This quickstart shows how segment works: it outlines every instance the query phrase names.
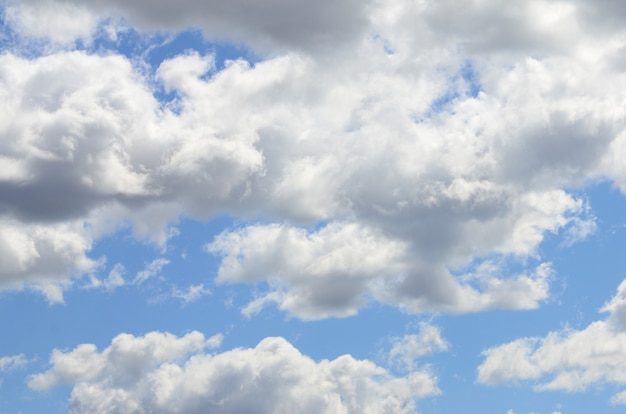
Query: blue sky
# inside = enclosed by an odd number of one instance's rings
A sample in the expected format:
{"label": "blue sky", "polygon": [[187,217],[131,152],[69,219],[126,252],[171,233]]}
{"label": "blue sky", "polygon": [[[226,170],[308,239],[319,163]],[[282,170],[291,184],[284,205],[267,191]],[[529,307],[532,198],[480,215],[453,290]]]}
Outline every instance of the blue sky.
{"label": "blue sky", "polygon": [[626,117],[623,94],[626,8],[612,1],[561,0],[451,2],[447,1],[196,1],[0,0],[0,398],[1,413],[293,413],[436,413],[567,414],[622,411],[626,402],[626,197]]}

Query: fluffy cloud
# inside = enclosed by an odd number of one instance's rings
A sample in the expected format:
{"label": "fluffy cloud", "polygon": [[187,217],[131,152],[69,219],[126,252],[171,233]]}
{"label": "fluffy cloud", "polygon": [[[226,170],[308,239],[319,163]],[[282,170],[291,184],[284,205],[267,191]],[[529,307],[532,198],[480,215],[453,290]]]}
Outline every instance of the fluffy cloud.
{"label": "fluffy cloud", "polygon": [[[121,334],[114,338],[110,346],[100,353],[93,344],[83,344],[66,353],[56,349],[51,353],[50,361],[53,367],[44,373],[33,375],[29,381],[29,387],[38,390],[49,389],[62,384],[71,384],[81,381],[88,381],[100,378],[108,378],[113,385],[122,386],[133,383],[138,380],[150,370],[166,361],[181,359],[190,353],[201,351],[210,345],[219,346],[221,339],[216,342],[214,338],[205,339],[201,333],[194,331],[180,338],[167,333],[151,332],[139,338],[129,334]],[[220,334],[215,338],[221,338]]]}
{"label": "fluffy cloud", "polygon": [[415,399],[439,393],[435,378],[428,371],[415,371],[404,377],[395,377],[383,368],[367,360],[357,360],[348,355],[332,360],[315,361],[303,355],[283,338],[266,338],[253,348],[240,348],[216,354],[205,353],[202,349],[219,346],[222,337],[205,339],[201,333],[193,332],[180,338],[167,334],[153,332],[141,337],[124,334],[117,336],[105,350],[99,353],[93,345],[83,344],[68,352],[54,351],[50,359],[52,366],[48,371],[33,376],[28,384],[34,389],[43,390],[62,384],[73,385],[69,412],[76,413],[124,412],[128,413],[161,412],[197,413],[202,412],[230,413],[235,412],[286,413],[295,411],[309,413],[376,413],[385,412],[404,413],[415,412]]}
{"label": "fluffy cloud", "polygon": [[85,232],[80,223],[63,223],[52,225],[30,224],[25,225],[14,220],[0,220],[0,262],[2,266],[0,270],[0,286],[12,289],[21,289],[25,286],[43,292],[50,303],[56,303],[63,302],[62,285],[69,283],[70,277],[94,271],[98,268],[99,262],[88,257],[85,252],[90,249],[92,241],[90,235]]}
{"label": "fluffy cloud", "polygon": [[[208,34],[240,40],[270,53],[254,64],[238,59],[217,70],[212,56],[189,52],[162,62],[150,79],[122,56],[63,52],[26,60],[8,52],[0,56],[0,151],[0,218],[11,222],[17,246],[0,245],[0,254],[15,270],[0,273],[0,287],[24,286],[34,279],[51,288],[94,269],[87,256],[93,240],[129,224],[137,237],[166,244],[172,224],[183,214],[202,220],[224,212],[243,219],[260,217],[267,225],[250,225],[221,235],[212,245],[214,252],[223,255],[219,282],[269,282],[269,292],[246,308],[249,315],[271,302],[303,318],[352,315],[372,298],[415,312],[429,311],[466,312],[502,307],[532,308],[549,295],[548,264],[514,275],[498,272],[456,272],[494,255],[509,258],[535,257],[546,233],[565,233],[564,246],[593,232],[593,219],[583,201],[564,190],[603,177],[626,183],[622,154],[626,151],[622,95],[626,80],[613,57],[624,42],[620,26],[592,30],[583,42],[581,24],[594,24],[585,2],[471,2],[460,16],[454,1],[324,2],[311,3],[278,1],[262,6],[243,1],[229,2],[184,2],[173,8],[166,3],[65,1],[101,17],[120,12],[143,27],[176,30],[191,25],[203,27]],[[52,254],[57,270],[40,275],[36,262],[43,260],[30,248],[34,226],[47,230],[70,225],[75,243],[63,254]],[[155,83],[174,93],[174,102],[159,102],[154,95]],[[30,0],[23,7],[47,7],[52,3]],[[486,21],[494,22],[487,31],[474,29]]]}
{"label": "fluffy cloud", "polygon": [[[624,320],[626,304],[626,280],[620,284],[617,293],[601,310],[610,314],[606,319],[594,322],[582,330],[567,329],[550,333],[544,338],[522,338],[484,351],[485,361],[478,367],[478,381],[486,384],[521,383],[533,383],[536,391],[552,390],[583,391],[592,385],[611,384],[622,385],[626,384],[626,336]],[[623,391],[612,398],[612,402],[616,404],[625,402]]]}

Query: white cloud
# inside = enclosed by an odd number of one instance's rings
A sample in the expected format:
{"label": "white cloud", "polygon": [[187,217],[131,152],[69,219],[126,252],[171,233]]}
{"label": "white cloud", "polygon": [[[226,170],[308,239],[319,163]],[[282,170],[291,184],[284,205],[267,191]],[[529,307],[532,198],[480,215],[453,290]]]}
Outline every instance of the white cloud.
{"label": "white cloud", "polygon": [[28,4],[33,2],[27,2],[17,3],[10,0],[5,10],[5,23],[9,24],[22,35],[30,37],[46,38],[54,43],[62,45],[70,45],[79,39],[89,43],[92,35],[97,27],[97,17],[82,6],[74,6],[68,3],[49,1],[39,1],[35,4]]}
{"label": "white cloud", "polygon": [[220,235],[207,247],[211,251],[225,256],[218,271],[217,282],[253,282],[267,279],[279,285],[289,285],[285,295],[278,296],[281,307],[303,317],[312,319],[333,315],[345,316],[355,313],[364,303],[364,295],[368,282],[381,274],[402,271],[401,264],[396,264],[404,249],[402,244],[380,238],[355,224],[336,223],[327,226],[314,233],[308,233],[299,229],[275,225],[247,227],[238,232],[225,232]]}
{"label": "white cloud", "polygon": [[[552,272],[549,264],[542,264],[532,273],[503,278],[493,272],[474,277],[471,283],[460,283],[444,269],[421,273],[415,269],[420,265],[411,255],[410,245],[400,240],[389,239],[376,232],[353,223],[331,223],[315,231],[308,232],[302,229],[279,225],[251,226],[235,231],[227,231],[217,236],[208,247],[209,252],[223,256],[217,279],[218,283],[253,283],[268,280],[270,291],[249,303],[242,312],[249,317],[271,303],[277,303],[280,308],[304,319],[317,319],[332,316],[339,317],[353,315],[372,298],[385,302],[398,304],[413,312],[440,310],[455,312],[467,312],[495,308],[529,309],[548,297],[549,281]],[[414,294],[407,292],[407,285],[417,284]],[[470,279],[467,275],[460,279]]]}
{"label": "white cloud", "polygon": [[117,263],[109,273],[108,277],[103,281],[103,285],[106,290],[113,290],[126,284],[126,282],[123,277],[125,270],[124,266],[119,263]]}
{"label": "white cloud", "polygon": [[44,373],[33,375],[30,379],[28,384],[32,389],[41,390],[46,390],[63,384],[68,385],[78,382],[99,379],[107,379],[115,386],[123,386],[137,381],[155,367],[167,361],[173,361],[181,359],[190,353],[199,352],[208,347],[220,345],[221,340],[217,341],[213,338],[205,339],[203,334],[193,331],[180,338],[168,333],[152,332],[138,338],[129,334],[121,334],[114,338],[110,346],[100,353],[94,344],[81,344],[69,353],[54,349],[49,360],[53,367]]}
{"label": "white cloud", "polygon": [[23,368],[28,362],[23,353],[17,355],[0,357],[0,372],[13,370]]}
{"label": "white cloud", "polygon": [[96,288],[102,288],[108,291],[112,291],[126,284],[126,280],[122,277],[126,270],[121,263],[117,263],[111,270],[106,278],[102,280],[98,279],[94,274],[90,275],[90,283],[86,287],[87,289]]}
{"label": "white cloud", "polygon": [[204,284],[199,284],[197,285],[190,285],[186,291],[175,288],[173,289],[172,296],[182,301],[186,304],[195,301],[201,297],[207,295],[211,294],[210,290],[204,287]]}
{"label": "white cloud", "polygon": [[436,379],[427,371],[415,371],[404,377],[394,377],[383,368],[367,360],[357,360],[348,355],[332,360],[314,361],[301,353],[283,338],[265,338],[254,348],[240,348],[216,354],[202,353],[203,348],[220,345],[222,337],[205,340],[202,334],[193,332],[181,338],[153,331],[142,338],[124,334],[115,338],[110,346],[99,353],[93,345],[83,344],[68,352],[54,351],[50,360],[52,367],[46,372],[32,376],[28,386],[42,391],[64,383],[73,386],[70,404],[70,413],[138,412],[177,412],[182,413],[211,412],[308,413],[376,413],[385,412],[404,413],[415,412],[415,399],[438,394]]}
{"label": "white cloud", "polygon": [[[624,329],[624,292],[626,292],[626,280],[620,284],[617,295],[601,310],[609,313],[608,319],[593,322],[581,331],[568,328],[561,331],[551,332],[545,337],[522,338],[484,351],[485,361],[478,367],[478,381],[485,384],[532,383],[537,391],[553,390],[582,391],[593,385],[611,384],[622,385],[626,384],[626,333]],[[623,402],[623,392],[613,396],[612,403],[619,403]]]}
{"label": "white cloud", "polygon": [[448,344],[442,336],[439,328],[430,324],[422,322],[418,333],[406,335],[400,338],[392,338],[392,347],[388,354],[389,360],[401,366],[408,371],[413,371],[418,358],[440,351],[444,351],[448,349]]}
{"label": "white cloud", "polygon": [[92,240],[88,233],[83,230],[79,223],[48,225],[31,224],[25,225],[14,220],[0,219],[0,258],[2,264],[0,271],[0,286],[7,288],[20,289],[24,287],[41,291],[51,303],[59,303],[64,301],[61,286],[68,283],[70,277],[90,272],[96,269],[99,263],[87,257],[86,253],[91,247]]}
{"label": "white cloud", "polygon": [[133,284],[141,284],[147,280],[154,277],[159,275],[163,267],[170,263],[169,259],[162,258],[158,258],[147,264],[144,269],[138,272],[133,280]]}

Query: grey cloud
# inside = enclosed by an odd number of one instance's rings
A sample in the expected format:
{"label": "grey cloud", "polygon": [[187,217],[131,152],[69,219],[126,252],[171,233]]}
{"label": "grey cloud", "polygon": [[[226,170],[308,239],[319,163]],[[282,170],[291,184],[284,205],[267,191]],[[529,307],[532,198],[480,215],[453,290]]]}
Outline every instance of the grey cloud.
{"label": "grey cloud", "polygon": [[[165,0],[155,1],[134,0],[130,1],[100,1],[67,0],[56,2],[63,4],[69,3],[90,9],[97,13],[119,13],[130,19],[131,23],[145,30],[165,30],[178,31],[193,27],[201,27],[208,38],[233,40],[255,48],[262,53],[270,51],[293,49],[308,52],[320,52],[329,53],[339,45],[358,41],[361,35],[367,30],[368,24],[367,13],[369,1],[350,0],[341,2],[323,0],[313,3],[301,0],[295,1],[276,0],[260,2],[247,0],[221,1],[184,0],[174,3]],[[41,8],[42,1],[28,0],[30,4]]]}

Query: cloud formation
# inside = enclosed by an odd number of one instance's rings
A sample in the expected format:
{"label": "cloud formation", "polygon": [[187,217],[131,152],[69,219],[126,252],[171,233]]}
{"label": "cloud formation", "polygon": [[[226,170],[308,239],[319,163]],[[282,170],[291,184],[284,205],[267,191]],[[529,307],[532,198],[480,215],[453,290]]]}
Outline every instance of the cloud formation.
{"label": "cloud formation", "polygon": [[[623,46],[623,29],[618,25],[598,26],[603,9],[582,1],[471,2],[460,16],[455,2],[374,1],[370,2],[272,2],[261,7],[255,2],[184,2],[175,6],[145,2],[63,1],[59,13],[87,13],[100,24],[117,13],[145,30],[182,30],[191,26],[203,28],[205,35],[241,42],[257,51],[257,61],[234,60],[217,69],[214,56],[191,51],[164,61],[147,71],[135,60],[113,53],[55,52],[27,59],[11,51],[0,55],[0,192],[0,218],[7,226],[0,238],[0,258],[8,264],[0,269],[0,288],[45,288],[51,301],[59,301],[71,278],[94,272],[98,263],[88,255],[94,240],[129,225],[136,237],[164,245],[182,214],[203,221],[223,212],[247,222],[215,238],[212,251],[224,257],[217,280],[234,283],[267,282],[268,292],[245,309],[250,316],[268,302],[304,319],[352,315],[373,299],[414,312],[466,312],[497,308],[532,309],[549,296],[549,263],[539,264],[519,274],[484,272],[470,280],[457,272],[496,255],[508,259],[538,258],[538,248],[547,233],[565,234],[564,246],[593,232],[593,216],[585,202],[566,191],[606,177],[626,189],[623,95],[626,80],[615,57]],[[100,33],[89,25],[62,32],[18,18],[25,8],[52,7],[52,2],[29,0],[21,6],[6,2],[15,17],[5,23],[33,36],[52,36],[56,42]],[[156,97],[161,87],[171,94],[172,102],[160,102]],[[490,30],[474,30],[489,21]]]}
{"label": "cloud formation", "polygon": [[114,338],[110,346],[100,352],[92,344],[83,344],[68,352],[54,350],[49,361],[53,366],[46,372],[32,376],[28,385],[35,390],[45,390],[63,384],[73,386],[70,403],[70,413],[113,413],[175,412],[189,414],[209,411],[213,413],[255,412],[264,413],[378,413],[382,412],[409,413],[415,411],[415,399],[438,394],[437,379],[428,371],[415,371],[404,377],[395,377],[383,368],[367,360],[357,360],[347,354],[334,360],[314,361],[301,353],[283,338],[266,338],[253,348],[239,348],[215,354],[205,353],[205,348],[218,348],[223,337],[219,335],[206,339],[200,332],[192,332],[180,338],[159,332],[152,332],[142,337],[123,334]]}
{"label": "cloud formation", "polygon": [[[613,384],[623,386],[626,382],[626,334],[625,330],[626,300],[626,279],[620,285],[615,296],[601,309],[610,315],[605,319],[593,322],[581,331],[569,328],[559,331],[551,332],[544,338],[531,337],[518,339],[511,342],[488,349],[484,351],[485,360],[478,368],[478,382],[486,384],[532,384],[535,391],[562,390],[573,392],[583,391],[594,385]],[[626,392],[620,392],[610,400],[615,404],[624,404]]]}
{"label": "cloud formation", "polygon": [[250,226],[235,232],[223,232],[208,247],[209,251],[223,256],[216,281],[220,283],[252,283],[268,280],[269,292],[250,303],[243,311],[248,316],[258,312],[266,305],[275,302],[280,308],[304,319],[318,319],[331,316],[340,317],[356,314],[372,297],[382,302],[398,304],[413,312],[436,310],[452,312],[469,312],[495,308],[527,309],[535,307],[548,296],[549,282],[552,272],[549,264],[542,264],[533,273],[500,278],[497,273],[499,269],[492,268],[477,274],[467,274],[462,277],[467,283],[460,283],[445,269],[427,268],[413,257],[410,245],[397,240],[391,240],[353,223],[333,223],[313,232],[286,226]]}

